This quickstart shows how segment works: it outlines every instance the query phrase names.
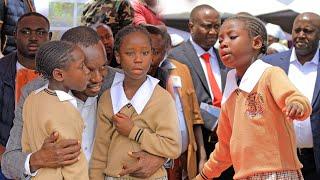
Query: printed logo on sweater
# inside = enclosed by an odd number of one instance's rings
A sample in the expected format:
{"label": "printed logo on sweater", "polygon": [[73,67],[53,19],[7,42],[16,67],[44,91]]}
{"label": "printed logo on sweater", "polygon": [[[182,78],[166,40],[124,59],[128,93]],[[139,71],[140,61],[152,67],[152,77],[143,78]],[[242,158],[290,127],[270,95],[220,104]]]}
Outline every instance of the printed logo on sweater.
{"label": "printed logo on sweater", "polygon": [[251,119],[257,119],[261,118],[263,113],[264,113],[264,102],[263,97],[261,93],[254,92],[249,94],[246,100],[246,112],[247,116]]}

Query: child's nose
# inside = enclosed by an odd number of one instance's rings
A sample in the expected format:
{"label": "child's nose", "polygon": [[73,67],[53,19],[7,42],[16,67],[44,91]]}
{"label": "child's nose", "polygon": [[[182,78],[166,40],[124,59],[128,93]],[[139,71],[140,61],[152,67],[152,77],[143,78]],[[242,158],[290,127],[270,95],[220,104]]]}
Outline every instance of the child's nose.
{"label": "child's nose", "polygon": [[137,54],[134,59],[134,62],[137,63],[141,63],[142,61],[143,55],[141,54]]}
{"label": "child's nose", "polygon": [[221,41],[220,44],[219,48],[222,49],[227,47],[227,45],[226,41]]}

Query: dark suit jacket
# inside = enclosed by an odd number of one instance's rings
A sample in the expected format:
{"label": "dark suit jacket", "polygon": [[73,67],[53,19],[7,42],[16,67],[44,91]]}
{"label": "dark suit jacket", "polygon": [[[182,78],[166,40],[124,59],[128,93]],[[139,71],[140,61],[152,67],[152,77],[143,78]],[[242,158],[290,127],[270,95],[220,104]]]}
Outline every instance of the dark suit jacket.
{"label": "dark suit jacket", "polygon": [[[320,62],[318,65],[317,71],[317,75],[315,87],[311,104],[313,109],[312,108],[312,113],[310,117],[312,132],[313,136],[314,154],[317,172],[320,173],[320,96],[319,98],[320,90]],[[262,60],[275,66],[277,66],[281,68],[287,73],[288,73],[290,62],[290,58],[292,51],[293,50],[291,50],[280,53],[274,54],[267,56],[263,57]]]}
{"label": "dark suit jacket", "polygon": [[[197,97],[199,105],[202,102],[213,105],[212,104],[212,99],[206,78],[200,62],[196,52],[193,46],[190,41],[189,39],[188,41],[183,43],[177,47],[171,50],[169,57],[170,57],[188,66],[190,70]],[[223,91],[225,85],[227,72],[225,67],[222,63],[216,50],[215,49],[216,56],[217,56],[220,67],[221,79],[222,85],[222,89]],[[201,109],[201,114],[203,118],[206,127],[208,127],[212,126],[211,122],[213,122],[212,119],[216,119],[217,117],[212,116],[206,112],[202,110]]]}
{"label": "dark suit jacket", "polygon": [[16,71],[17,53],[13,52],[3,57],[0,61],[0,145],[5,146],[9,137],[10,131],[13,125],[14,114],[15,106],[15,85]]}

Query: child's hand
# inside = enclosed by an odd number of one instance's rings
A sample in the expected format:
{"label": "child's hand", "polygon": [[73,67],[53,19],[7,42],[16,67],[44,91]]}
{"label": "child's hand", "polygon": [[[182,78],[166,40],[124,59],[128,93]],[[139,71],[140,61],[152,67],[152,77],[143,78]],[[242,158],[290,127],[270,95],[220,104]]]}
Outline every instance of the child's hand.
{"label": "child's hand", "polygon": [[120,134],[128,137],[130,133],[132,128],[133,128],[134,124],[130,119],[129,117],[124,114],[119,112],[120,113],[115,114],[112,118],[113,124],[115,125],[116,129],[118,132]]}
{"label": "child's hand", "polygon": [[303,105],[297,102],[292,102],[288,104],[283,110],[283,111],[285,114],[288,120],[300,119],[303,115],[304,114],[304,110]]}

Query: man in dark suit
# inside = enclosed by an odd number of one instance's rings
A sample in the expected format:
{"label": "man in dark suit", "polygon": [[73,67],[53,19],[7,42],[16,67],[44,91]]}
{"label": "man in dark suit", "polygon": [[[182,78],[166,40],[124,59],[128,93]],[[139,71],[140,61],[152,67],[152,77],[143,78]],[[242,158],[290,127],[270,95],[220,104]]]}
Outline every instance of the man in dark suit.
{"label": "man in dark suit", "polygon": [[313,110],[309,119],[299,122],[294,120],[294,127],[296,134],[298,151],[297,149],[299,159],[303,165],[302,174],[303,172],[304,179],[308,180],[319,179],[320,177],[320,95],[320,65],[319,61],[320,55],[319,49],[320,31],[320,16],[313,13],[302,13],[296,17],[293,25],[292,34],[293,42],[294,46],[293,49],[288,51],[263,57],[263,60],[273,65],[281,67],[288,75],[289,79],[291,79],[294,84],[311,102]]}
{"label": "man in dark suit", "polygon": [[[202,130],[203,134],[206,153],[208,157],[213,150],[214,146],[217,141],[214,131],[216,124],[217,117],[209,113],[205,110],[207,105],[212,105],[220,109],[220,104],[224,87],[226,75],[225,67],[221,62],[217,50],[213,47],[217,40],[219,31],[221,24],[221,19],[219,13],[212,7],[208,5],[199,5],[191,11],[189,22],[189,28],[191,35],[190,39],[172,50],[168,56],[185,64],[189,67],[192,77],[198,101],[201,108],[201,114],[203,118],[205,126]],[[228,177],[222,179],[232,179],[231,173]]]}

